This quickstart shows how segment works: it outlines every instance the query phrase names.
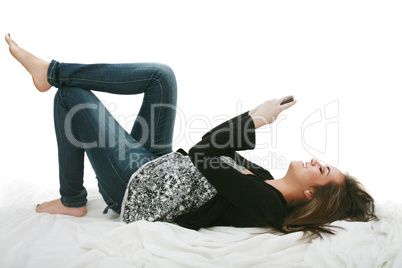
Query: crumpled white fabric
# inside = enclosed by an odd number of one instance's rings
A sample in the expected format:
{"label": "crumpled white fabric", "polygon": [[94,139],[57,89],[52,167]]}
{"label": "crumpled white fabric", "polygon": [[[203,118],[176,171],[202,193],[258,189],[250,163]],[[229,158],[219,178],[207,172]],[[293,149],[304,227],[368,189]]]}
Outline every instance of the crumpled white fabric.
{"label": "crumpled white fabric", "polygon": [[255,228],[214,227],[197,231],[186,229],[170,223],[140,221],[129,224],[121,222],[118,215],[112,212],[106,215],[101,214],[105,204],[95,189],[89,189],[88,215],[80,218],[60,215],[38,214],[34,211],[35,204],[58,197],[57,186],[39,187],[26,180],[0,180],[0,267],[187,267],[191,266],[202,267],[402,267],[402,205],[391,201],[385,204],[377,204],[378,222],[363,223],[339,221],[335,224],[346,229],[337,231],[337,236],[324,235],[324,239],[301,240],[302,233],[283,235],[269,233],[257,234],[267,230]]}

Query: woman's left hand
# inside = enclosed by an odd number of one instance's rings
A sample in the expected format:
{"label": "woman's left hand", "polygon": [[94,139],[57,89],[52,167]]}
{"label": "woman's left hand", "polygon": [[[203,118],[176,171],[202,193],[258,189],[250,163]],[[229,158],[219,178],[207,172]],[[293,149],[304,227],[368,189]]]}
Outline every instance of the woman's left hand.
{"label": "woman's left hand", "polygon": [[273,123],[281,112],[289,108],[295,104],[298,101],[294,100],[288,103],[281,105],[282,102],[294,96],[287,96],[282,98],[266,101],[252,110],[249,111],[249,114],[253,120],[256,129],[264,125]]}

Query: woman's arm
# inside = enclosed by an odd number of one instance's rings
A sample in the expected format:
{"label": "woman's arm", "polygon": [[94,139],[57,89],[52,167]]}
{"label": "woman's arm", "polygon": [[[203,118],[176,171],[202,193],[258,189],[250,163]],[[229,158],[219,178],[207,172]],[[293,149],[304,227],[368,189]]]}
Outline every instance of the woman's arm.
{"label": "woman's arm", "polygon": [[249,117],[249,110],[218,125],[203,135],[201,141],[192,147],[190,150],[196,150],[200,153],[202,152],[208,155],[225,155],[232,156],[233,152],[240,150],[254,149],[255,145],[255,128],[253,120]]}
{"label": "woman's arm", "polygon": [[[274,99],[274,100],[267,101],[247,113],[240,115],[241,119],[248,115],[252,118],[254,125],[254,129],[273,122],[276,118],[280,112],[294,105],[297,101],[293,101],[285,105],[280,105],[283,101],[288,99],[294,96],[287,96],[278,100]],[[237,164],[241,165],[264,178],[273,179],[271,175],[267,170],[260,166],[254,163],[249,161],[234,151],[230,150],[225,152],[225,154],[235,160]],[[229,126],[226,122],[214,128],[202,136],[202,140],[206,139],[206,138],[219,129],[224,125]]]}
{"label": "woman's arm", "polygon": [[202,137],[204,138],[189,150],[189,156],[191,160],[197,168],[222,196],[229,202],[246,214],[254,218],[257,214],[249,206],[256,207],[262,201],[261,186],[257,181],[252,179],[245,175],[240,173],[228,164],[222,161],[220,155],[231,155],[237,150],[253,149],[255,146],[255,129],[253,121],[247,111],[219,125]]}
{"label": "woman's arm", "polygon": [[225,155],[236,156],[235,151],[254,149],[255,147],[255,129],[267,124],[274,122],[278,115],[283,111],[294,105],[296,101],[281,105],[282,101],[287,99],[291,96],[287,96],[280,99],[275,99],[265,102],[254,109],[244,113],[222,123],[205,134],[200,141],[189,150],[189,155],[196,166],[199,161],[203,162],[203,158],[206,156],[216,156]]}
{"label": "woman's arm", "polygon": [[270,122],[260,118],[275,118],[282,111],[291,105],[286,106],[285,108],[279,107],[281,100],[272,100],[264,103],[252,111],[246,112],[222,123],[204,135],[203,139],[189,150],[189,157],[193,163],[222,196],[245,213],[255,214],[250,209],[250,207],[261,207],[261,203],[272,197],[267,196],[265,191],[261,189],[261,185],[259,181],[251,179],[247,176],[238,172],[233,168],[220,160],[219,156],[224,155],[234,155],[235,151],[251,149],[255,149],[255,121],[261,124],[261,120]]}
{"label": "woman's arm", "polygon": [[275,99],[268,101],[267,101],[253,109],[254,110],[249,111],[249,114],[254,122],[255,128],[258,128],[267,124],[270,124],[274,122],[279,114],[283,111],[289,108],[295,104],[296,100],[292,101],[292,102],[281,105],[282,102],[294,96],[287,96],[280,99]]}

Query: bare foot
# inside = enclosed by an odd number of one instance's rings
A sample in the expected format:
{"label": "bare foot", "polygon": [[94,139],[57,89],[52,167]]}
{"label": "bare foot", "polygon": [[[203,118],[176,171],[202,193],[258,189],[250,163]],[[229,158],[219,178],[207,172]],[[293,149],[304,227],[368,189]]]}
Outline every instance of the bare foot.
{"label": "bare foot", "polygon": [[85,206],[81,207],[67,207],[62,204],[60,199],[56,199],[51,201],[45,202],[37,206],[36,211],[36,212],[41,213],[60,214],[65,215],[69,215],[79,217],[86,215],[87,211],[86,207]]}
{"label": "bare foot", "polygon": [[40,92],[44,92],[48,90],[52,87],[47,81],[47,71],[49,63],[35,56],[21,48],[11,39],[9,34],[6,34],[5,39],[9,46],[9,50],[13,57],[17,59],[26,69],[32,76],[33,81],[35,86]]}

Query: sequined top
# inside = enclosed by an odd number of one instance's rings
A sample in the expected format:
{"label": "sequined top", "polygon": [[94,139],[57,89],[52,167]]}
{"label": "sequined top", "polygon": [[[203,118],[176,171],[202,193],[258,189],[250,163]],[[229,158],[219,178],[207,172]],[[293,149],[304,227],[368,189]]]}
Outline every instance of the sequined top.
{"label": "sequined top", "polygon": [[[216,190],[193,164],[189,157],[178,152],[172,152],[146,163],[137,170],[131,177],[123,201],[121,217],[124,222],[128,223],[139,220],[173,222],[177,216],[197,210],[199,208],[217,194]],[[220,156],[220,160],[235,168],[239,173],[244,173],[245,168],[239,165],[231,158],[227,156]]]}

